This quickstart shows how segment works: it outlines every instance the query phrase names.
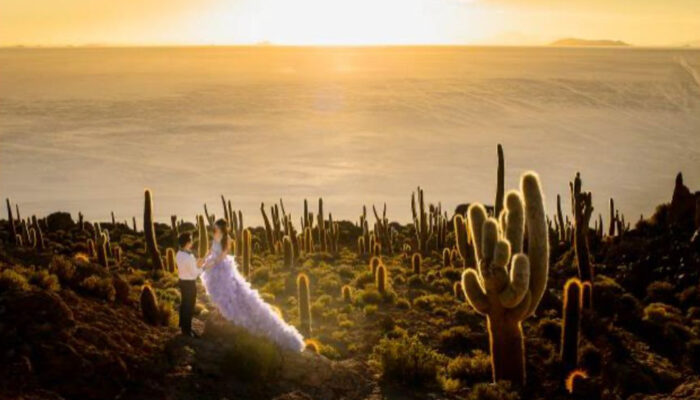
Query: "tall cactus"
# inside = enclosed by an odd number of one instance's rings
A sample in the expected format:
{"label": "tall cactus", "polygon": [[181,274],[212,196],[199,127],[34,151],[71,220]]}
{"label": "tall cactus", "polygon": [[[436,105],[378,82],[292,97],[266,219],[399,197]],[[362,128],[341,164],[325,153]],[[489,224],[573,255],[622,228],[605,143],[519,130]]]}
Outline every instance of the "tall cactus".
{"label": "tall cactus", "polygon": [[494,207],[494,216],[499,218],[502,208],[503,210],[504,192],[504,157],[502,145],[498,144],[497,148],[498,158],[497,181],[497,186],[496,197]]}
{"label": "tall cactus", "polygon": [[10,240],[14,243],[12,244],[18,245],[17,238],[17,230],[13,216],[12,209],[9,198],[7,198],[6,201],[8,217],[8,221],[10,230]]}
{"label": "tall cactus", "polygon": [[323,199],[319,197],[318,204],[318,213],[317,217],[318,221],[318,237],[320,248],[322,252],[327,252],[327,242],[326,229],[324,217],[323,204]]}
{"label": "tall cactus", "polygon": [[[580,173],[577,173],[574,182],[570,183],[572,207],[572,211],[574,218],[574,247],[577,260],[579,279],[583,282],[593,283],[593,268],[590,260],[588,238],[589,225],[593,210],[591,192],[582,192],[582,183]],[[585,304],[590,304],[590,299],[586,299]],[[588,297],[592,293],[587,293]]]}
{"label": "tall cactus", "polygon": [[241,236],[242,236],[241,242],[242,248],[240,253],[242,258],[242,268],[244,272],[245,276],[250,276],[250,272],[252,264],[252,235],[250,229],[244,229]]}
{"label": "tall cactus", "polygon": [[572,278],[567,281],[564,288],[563,313],[563,322],[560,351],[560,355],[565,376],[577,367],[578,360],[579,335],[582,304],[582,296],[583,292],[581,282],[576,278]]}
{"label": "tall cactus", "polygon": [[[543,197],[538,176],[530,171],[521,177],[521,193],[513,190],[506,195],[504,225],[500,230],[497,219],[487,217],[486,209],[480,204],[472,204],[468,211],[469,228],[475,244],[474,248],[478,269],[469,268],[462,274],[462,284],[465,296],[476,311],[487,316],[490,344],[493,381],[508,380],[517,385],[524,385],[526,378],[523,335],[521,323],[527,317],[533,315],[544,293],[547,281],[549,250]],[[527,227],[528,247],[527,256],[523,252],[524,227]]]}
{"label": "tall cactus", "polygon": [[266,212],[264,203],[261,203],[260,209],[262,214],[265,227],[266,242],[267,246],[269,252],[273,254],[275,253],[275,241],[273,235],[272,227],[271,227],[269,219]]}
{"label": "tall cactus", "polygon": [[[207,229],[205,223],[205,216],[199,214],[197,218],[198,222],[197,226],[198,230],[198,258],[203,258],[207,255],[209,245],[208,244],[208,236]],[[221,249],[224,251],[228,251],[228,249]]]}
{"label": "tall cactus", "polygon": [[302,273],[297,276],[298,301],[300,324],[300,332],[306,337],[311,337],[311,319],[310,302],[309,279],[305,274]]}
{"label": "tall cactus", "polygon": [[475,261],[474,258],[474,251],[472,247],[472,241],[469,232],[467,220],[461,215],[457,214],[454,219],[454,230],[458,253],[463,262],[463,267],[467,267],[474,266]]}
{"label": "tall cactus", "polygon": [[164,268],[163,262],[157,244],[155,230],[153,219],[153,205],[151,191],[148,189],[145,190],[144,221],[144,233],[147,251],[150,255],[154,270],[163,270]]}

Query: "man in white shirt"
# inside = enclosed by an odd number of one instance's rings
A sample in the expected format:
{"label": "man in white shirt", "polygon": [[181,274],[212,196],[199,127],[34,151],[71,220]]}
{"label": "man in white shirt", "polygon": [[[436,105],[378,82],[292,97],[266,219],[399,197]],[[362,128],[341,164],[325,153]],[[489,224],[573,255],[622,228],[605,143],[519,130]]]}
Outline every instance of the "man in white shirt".
{"label": "man in white shirt", "polygon": [[198,337],[196,333],[191,330],[191,323],[196,301],[196,280],[203,271],[202,267],[203,260],[198,260],[192,252],[193,242],[191,234],[188,232],[182,234],[177,238],[180,248],[176,255],[176,261],[178,269],[179,279],[179,286],[181,294],[181,301],[179,313],[179,324],[183,335],[194,337]]}

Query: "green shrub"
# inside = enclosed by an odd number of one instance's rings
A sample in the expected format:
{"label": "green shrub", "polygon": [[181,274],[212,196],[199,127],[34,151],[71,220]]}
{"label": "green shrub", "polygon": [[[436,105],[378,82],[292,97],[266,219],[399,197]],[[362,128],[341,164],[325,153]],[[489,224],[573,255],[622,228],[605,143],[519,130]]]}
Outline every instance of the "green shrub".
{"label": "green shrub", "polygon": [[491,381],[491,365],[489,355],[480,350],[474,350],[471,356],[461,355],[450,361],[447,366],[447,374],[450,378],[457,379],[466,383],[473,383]]}
{"label": "green shrub", "polygon": [[71,260],[63,256],[54,256],[51,260],[49,264],[49,271],[57,276],[59,280],[65,284],[72,281],[76,273],[76,268]]}
{"label": "green shrub", "polygon": [[412,288],[419,288],[423,286],[424,286],[424,282],[420,275],[414,275],[410,277],[409,277],[407,281],[408,286]]}
{"label": "green shrub", "polygon": [[79,287],[88,294],[111,302],[115,300],[116,294],[111,278],[103,278],[93,275],[86,278],[80,282]]}
{"label": "green shrub", "polygon": [[378,304],[382,301],[382,297],[380,293],[374,289],[367,289],[365,290],[360,290],[356,297],[356,301],[361,305],[365,305],[370,304],[374,305]]}
{"label": "green shrub", "polygon": [[229,345],[223,349],[224,353],[222,367],[226,374],[243,381],[256,381],[262,384],[266,381],[274,377],[282,365],[282,358],[276,345],[268,340],[264,338],[252,335],[243,329],[236,328],[230,339],[225,342]]}
{"label": "green shrub", "polygon": [[394,381],[405,385],[416,386],[435,384],[439,370],[443,367],[446,359],[442,356],[424,344],[416,337],[401,336],[397,338],[384,338],[373,349],[371,357],[372,362],[379,370],[383,380]]}
{"label": "green shrub", "polygon": [[403,298],[400,298],[396,303],[397,308],[404,310],[407,310],[411,308],[411,304],[410,303],[407,299]]}
{"label": "green shrub", "polygon": [[468,400],[519,400],[520,396],[517,392],[512,390],[510,382],[502,381],[495,384],[489,383],[483,383],[477,384],[469,395]]}
{"label": "green shrub", "polygon": [[0,274],[0,292],[9,291],[26,291],[30,288],[29,284],[27,280],[24,276],[13,270],[9,269],[4,269]]}
{"label": "green shrub", "polygon": [[41,289],[55,292],[60,291],[61,287],[59,282],[59,278],[55,275],[51,274],[45,270],[41,270],[31,273],[29,279],[29,283]]}
{"label": "green shrub", "polygon": [[363,310],[364,315],[367,317],[375,315],[378,310],[378,308],[376,305],[370,304],[368,305],[366,305]]}

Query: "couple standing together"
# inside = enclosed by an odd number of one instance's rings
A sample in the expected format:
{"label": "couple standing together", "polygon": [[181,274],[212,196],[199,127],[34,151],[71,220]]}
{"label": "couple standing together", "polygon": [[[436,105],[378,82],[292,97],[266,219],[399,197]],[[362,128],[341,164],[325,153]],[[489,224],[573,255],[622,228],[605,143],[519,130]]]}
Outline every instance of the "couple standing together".
{"label": "couple standing together", "polygon": [[228,235],[228,223],[222,219],[215,222],[211,248],[205,258],[198,260],[192,252],[193,242],[191,233],[182,233],[178,239],[180,248],[176,256],[181,294],[180,317],[180,326],[183,334],[196,337],[191,328],[191,322],[196,300],[196,280],[201,275],[203,284],[210,299],[216,305],[222,316],[230,322],[249,331],[250,333],[268,338],[284,349],[301,352],[304,348],[304,339],[295,327],[286,323],[259,294],[239,272],[234,257],[228,254],[231,239]]}

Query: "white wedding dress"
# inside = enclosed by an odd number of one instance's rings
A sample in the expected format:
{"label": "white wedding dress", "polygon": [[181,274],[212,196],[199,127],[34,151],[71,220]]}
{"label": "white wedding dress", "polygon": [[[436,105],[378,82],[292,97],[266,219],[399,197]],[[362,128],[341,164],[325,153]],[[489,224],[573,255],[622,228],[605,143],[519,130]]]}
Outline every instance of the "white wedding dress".
{"label": "white wedding dress", "polygon": [[[274,311],[271,306],[262,299],[257,290],[252,288],[249,282],[239,273],[237,265],[233,256],[228,255],[220,262],[204,272],[202,276],[203,283],[209,297],[218,308],[223,317],[232,323],[245,329],[254,334],[266,337],[285,349],[293,351],[303,351],[305,346],[303,337],[294,326],[286,323],[279,314]],[[212,245],[210,253],[204,263],[213,263],[221,254],[221,244],[215,241]]]}

